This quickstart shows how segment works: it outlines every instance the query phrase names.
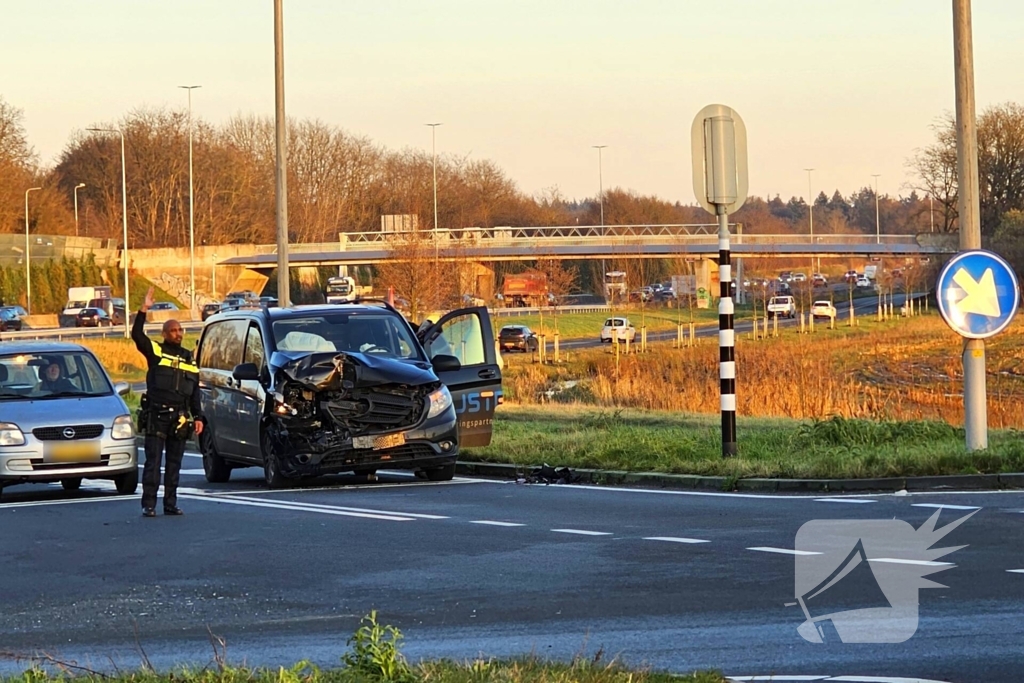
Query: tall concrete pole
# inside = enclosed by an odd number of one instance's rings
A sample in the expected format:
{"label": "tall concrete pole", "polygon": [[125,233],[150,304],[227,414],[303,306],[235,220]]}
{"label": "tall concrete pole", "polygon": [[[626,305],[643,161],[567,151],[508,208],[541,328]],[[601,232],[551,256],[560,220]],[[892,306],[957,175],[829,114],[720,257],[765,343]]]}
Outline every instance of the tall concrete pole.
{"label": "tall concrete pole", "polygon": [[288,236],[287,199],[287,125],[285,110],[283,51],[283,21],[282,0],[274,0],[275,91],[276,151],[276,227],[278,260],[277,265],[278,287],[277,299],[281,307],[290,307],[289,241]]}
{"label": "tall concrete pole", "polygon": [[31,305],[31,271],[30,252],[29,229],[29,193],[33,191],[38,191],[42,189],[41,187],[34,187],[26,190],[25,195],[25,251],[24,255],[26,267],[26,312],[31,315],[32,308]]}
{"label": "tall concrete pole", "polygon": [[194,195],[193,172],[193,142],[192,119],[191,90],[202,86],[193,85],[191,86],[179,86],[180,89],[186,89],[188,93],[188,126],[189,148],[189,225],[190,247],[190,290],[191,294],[190,309],[193,321],[195,320],[196,310],[195,264],[194,235]]}
{"label": "tall concrete pole", "polygon": [[[961,251],[981,248],[978,157],[974,88],[971,0],[953,0],[953,22],[956,116],[959,230]],[[985,340],[965,339],[963,344],[964,394],[966,445],[968,451],[987,449],[987,419],[985,361]]]}
{"label": "tall concrete pole", "polygon": [[880,244],[880,231],[879,208],[878,179],[881,174],[872,174],[875,180],[875,191],[876,217],[876,244]]}
{"label": "tall concrete pole", "polygon": [[435,250],[435,268],[438,258],[438,215],[437,192],[436,157],[436,127],[443,124],[439,123],[429,123],[424,125],[432,127],[432,157],[433,179],[433,194],[434,222],[432,234],[433,234]]}

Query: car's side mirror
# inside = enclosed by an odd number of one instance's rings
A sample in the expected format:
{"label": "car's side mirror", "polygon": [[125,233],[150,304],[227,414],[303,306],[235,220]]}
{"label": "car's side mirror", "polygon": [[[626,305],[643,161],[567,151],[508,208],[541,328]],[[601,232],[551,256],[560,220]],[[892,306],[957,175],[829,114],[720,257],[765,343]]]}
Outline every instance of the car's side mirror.
{"label": "car's side mirror", "polygon": [[236,381],[255,380],[259,380],[260,376],[260,371],[258,366],[254,363],[241,363],[243,364],[236,365],[232,372],[232,376]]}
{"label": "car's side mirror", "polygon": [[453,371],[461,369],[461,363],[457,357],[444,354],[438,354],[432,358],[432,364],[435,371],[443,372],[446,371]]}
{"label": "car's side mirror", "polygon": [[114,386],[114,390],[117,395],[122,396],[127,395],[130,391],[130,385],[125,382],[117,382]]}

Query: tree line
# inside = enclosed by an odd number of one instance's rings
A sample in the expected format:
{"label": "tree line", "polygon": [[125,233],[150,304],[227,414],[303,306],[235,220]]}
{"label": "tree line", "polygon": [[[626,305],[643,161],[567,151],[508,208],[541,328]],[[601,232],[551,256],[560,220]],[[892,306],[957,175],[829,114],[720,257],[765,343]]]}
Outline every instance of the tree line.
{"label": "tree line", "polygon": [[[86,130],[94,127],[120,130],[124,133],[129,241],[131,246],[186,246],[189,241],[188,120],[186,111],[138,108],[117,121],[84,126],[72,134],[53,167],[41,165],[27,137],[21,110],[0,98],[0,232],[24,231],[24,190],[33,186],[43,189],[30,197],[29,230],[45,234],[75,234],[74,189],[80,183],[78,233],[86,236],[121,237],[121,149],[118,135]],[[434,227],[432,158],[428,153],[413,149],[392,150],[318,119],[289,121],[288,207],[290,239],[295,242],[333,242],[340,232],[376,231],[384,214],[414,215],[422,229]],[[237,116],[220,126],[193,118],[195,243],[269,243],[275,240],[274,164],[274,122],[268,117]],[[948,116],[935,125],[935,141],[906,161],[915,176],[903,195],[878,197],[878,225],[874,190],[866,185],[849,194],[820,192],[812,201],[815,233],[828,234],[899,234],[956,231],[956,154],[952,120]],[[601,219],[599,197],[569,200],[555,190],[528,196],[494,162],[444,154],[437,159],[438,221],[441,228],[552,225],[598,225]],[[993,237],[1009,211],[1024,211],[1024,108],[1013,102],[987,108],[978,119],[983,234]],[[603,194],[605,224],[712,223],[701,208],[613,187]],[[752,197],[733,217],[749,233],[807,233],[810,207],[803,197]]]}

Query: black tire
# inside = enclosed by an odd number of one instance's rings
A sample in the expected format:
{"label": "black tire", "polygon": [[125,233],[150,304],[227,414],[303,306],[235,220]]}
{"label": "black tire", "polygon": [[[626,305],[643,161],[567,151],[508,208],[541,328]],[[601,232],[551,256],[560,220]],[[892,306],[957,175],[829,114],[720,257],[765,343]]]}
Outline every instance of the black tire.
{"label": "black tire", "polygon": [[456,463],[451,463],[451,464],[436,468],[426,469],[425,468],[424,473],[429,481],[449,481],[454,478],[456,467]]}
{"label": "black tire", "polygon": [[225,483],[229,481],[232,468],[217,452],[212,434],[207,424],[199,438],[200,451],[202,455],[205,478],[210,483]]}
{"label": "black tire", "polygon": [[139,474],[137,466],[131,471],[114,478],[115,486],[118,494],[123,495],[134,495],[137,489],[139,480]]}
{"label": "black tire", "polygon": [[280,489],[286,487],[288,483],[280,471],[279,464],[271,449],[268,436],[264,433],[261,437],[261,448],[263,456],[264,481],[269,489]]}
{"label": "black tire", "polygon": [[72,478],[66,478],[61,480],[61,485],[65,491],[77,491],[80,489],[82,482],[82,477],[74,477]]}

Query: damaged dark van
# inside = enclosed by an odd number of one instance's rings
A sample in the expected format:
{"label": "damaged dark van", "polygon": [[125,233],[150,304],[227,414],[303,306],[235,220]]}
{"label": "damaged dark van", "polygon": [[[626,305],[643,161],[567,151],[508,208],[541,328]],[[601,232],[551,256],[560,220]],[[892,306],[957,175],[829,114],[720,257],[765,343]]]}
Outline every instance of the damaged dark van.
{"label": "damaged dark van", "polygon": [[207,481],[227,482],[234,467],[262,467],[267,486],[276,489],[302,478],[345,472],[371,475],[382,469],[412,469],[434,482],[452,479],[460,447],[487,445],[490,441],[495,407],[501,402],[501,377],[487,308],[458,309],[415,330],[398,311],[384,302],[367,301],[316,306],[238,308],[209,317],[197,348],[203,412],[208,424],[199,439]]}

